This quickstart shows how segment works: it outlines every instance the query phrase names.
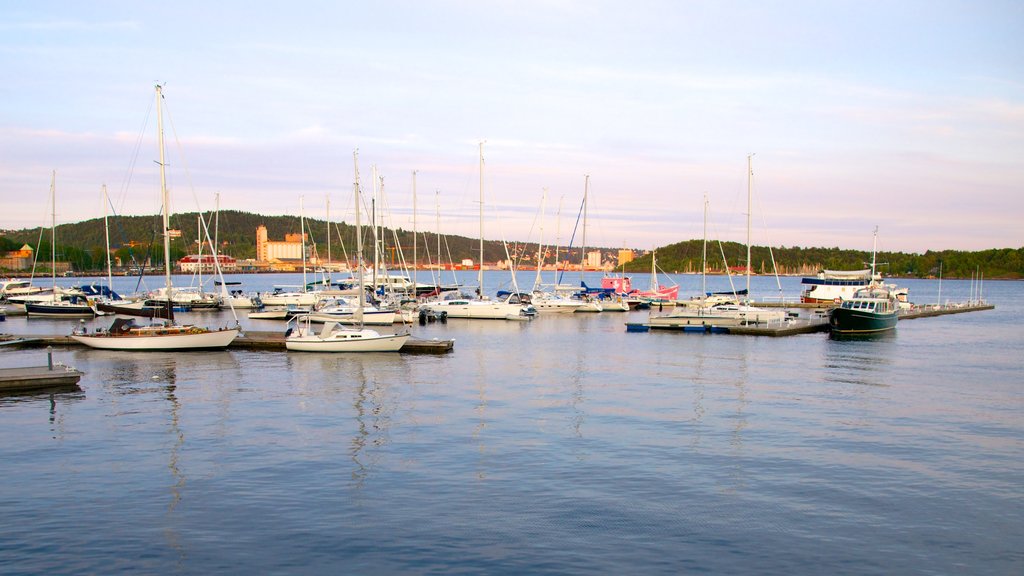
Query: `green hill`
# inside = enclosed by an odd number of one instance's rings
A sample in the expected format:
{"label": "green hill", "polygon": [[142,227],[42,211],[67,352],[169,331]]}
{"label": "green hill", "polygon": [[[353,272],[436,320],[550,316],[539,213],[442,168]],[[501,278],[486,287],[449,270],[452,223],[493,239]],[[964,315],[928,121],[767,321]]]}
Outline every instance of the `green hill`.
{"label": "green hill", "polygon": [[[878,253],[879,269],[889,277],[925,277],[937,275],[940,261],[943,276],[968,278],[979,270],[988,278],[1024,278],[1024,248],[1007,248],[970,252],[950,250],[920,254],[893,252]],[[772,256],[780,274],[812,274],[821,269],[855,269],[866,267],[871,257],[869,252],[831,248],[775,247],[753,246],[751,253],[752,269],[759,273],[772,273]],[[260,225],[267,226],[269,239],[280,240],[287,234],[300,232],[300,219],[296,216],[268,216],[226,209],[219,214],[216,235],[221,252],[239,259],[255,258],[255,230]],[[144,262],[147,256],[158,266],[164,258],[159,216],[118,216],[109,218],[111,243],[122,262]],[[76,271],[98,271],[105,268],[103,219],[98,218],[76,223],[59,225],[56,230],[59,258],[70,262]],[[700,271],[702,240],[688,240],[657,248],[658,269],[668,272],[696,272]],[[15,250],[28,243],[42,256],[50,254],[50,229],[34,228],[0,233],[0,251]],[[172,241],[172,260],[194,252],[199,217],[194,212],[173,215],[171,226],[182,231],[182,237]],[[462,236],[442,236],[442,263],[478,260],[479,240]],[[400,262],[400,251],[408,262],[412,257],[412,231],[385,229],[382,234],[386,264],[393,265]],[[722,252],[731,267],[745,266],[746,246],[733,242],[708,242],[709,269],[723,271]],[[356,243],[354,225],[332,222],[331,255],[333,260],[352,260]],[[321,257],[326,257],[327,225],[324,220],[305,219],[306,230]],[[519,266],[533,267],[537,248],[535,243],[510,243],[508,250]],[[420,262],[437,262],[437,234],[419,233],[418,254]],[[500,241],[485,241],[484,260],[489,263],[507,259],[505,248]],[[648,272],[651,267],[651,254],[646,254],[627,264],[624,270],[635,273]],[[579,249],[567,251],[563,248],[559,255],[561,261],[580,262]],[[602,251],[605,261],[614,261],[618,250],[611,248],[588,248]],[[372,231],[364,226],[364,246],[372,246]]]}

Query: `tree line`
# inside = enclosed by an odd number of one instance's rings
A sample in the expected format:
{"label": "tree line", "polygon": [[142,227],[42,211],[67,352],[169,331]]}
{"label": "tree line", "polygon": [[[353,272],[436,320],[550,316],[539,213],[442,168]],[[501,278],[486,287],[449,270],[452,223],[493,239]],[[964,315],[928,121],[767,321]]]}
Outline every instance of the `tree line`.
{"label": "tree line", "polygon": [[[928,251],[924,253],[881,252],[876,255],[879,271],[890,277],[930,277],[941,276],[968,278],[979,272],[987,278],[1024,279],[1024,247],[972,251]],[[823,247],[751,247],[752,270],[756,273],[812,274],[822,269],[853,270],[870,266],[871,252]],[[211,238],[215,237],[219,252],[242,260],[256,257],[255,228],[266,225],[270,240],[283,240],[286,234],[297,233],[304,227],[297,216],[268,216],[227,209],[214,218],[204,213]],[[114,255],[125,266],[163,266],[163,241],[160,216],[118,216],[109,218],[110,241]],[[56,227],[58,259],[69,262],[77,272],[101,271],[106,268],[104,220],[98,218]],[[479,240],[462,236],[441,235],[439,259],[437,233],[421,232],[416,235],[419,263],[457,264],[465,259],[479,260]],[[656,267],[665,272],[700,272],[703,244],[702,240],[686,240],[656,249]],[[49,269],[50,230],[35,228],[6,232],[0,236],[0,252],[16,250],[26,243],[34,248],[42,269]],[[484,261],[490,263],[511,258],[518,266],[535,266],[537,244],[516,242],[505,246],[501,241],[484,241]],[[382,230],[382,260],[391,267],[412,260],[413,232],[399,228]],[[171,240],[172,261],[197,252],[198,214],[194,212],[173,215],[171,227],[182,231],[180,239]],[[745,266],[746,246],[735,242],[708,242],[707,257],[710,272]],[[345,222],[331,222],[331,260],[354,261],[355,227]],[[310,218],[304,220],[309,246],[314,246],[320,259],[327,258],[328,222]],[[649,272],[652,255],[648,253],[619,268],[627,272]],[[578,263],[582,257],[578,249],[561,248],[558,260]],[[619,250],[611,248],[590,248],[603,251],[605,261],[614,261]],[[364,226],[364,247],[373,244],[371,228]],[[547,264],[552,262],[552,251],[548,248]]]}

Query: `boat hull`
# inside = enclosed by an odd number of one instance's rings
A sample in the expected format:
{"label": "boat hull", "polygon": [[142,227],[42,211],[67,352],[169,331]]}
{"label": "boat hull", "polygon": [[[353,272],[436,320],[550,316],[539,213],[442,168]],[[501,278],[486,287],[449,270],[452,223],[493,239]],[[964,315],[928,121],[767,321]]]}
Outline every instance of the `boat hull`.
{"label": "boat hull", "polygon": [[36,303],[30,302],[25,304],[26,313],[30,317],[57,318],[91,318],[96,315],[95,310],[87,305],[69,305]]}
{"label": "boat hull", "polygon": [[291,337],[285,339],[286,349],[290,351],[313,352],[395,352],[400,350],[410,336],[406,335],[379,335],[375,337],[362,336],[358,338],[336,339],[330,337],[322,338],[316,335],[309,335],[305,336]]}
{"label": "boat hull", "polygon": [[364,311],[362,323],[358,321],[355,313],[345,313],[311,312],[302,316],[308,317],[311,322],[323,323],[330,322],[337,322],[343,324],[357,324],[385,326],[394,324],[396,320],[394,311],[380,311],[372,312]]}
{"label": "boat hull", "polygon": [[475,302],[471,303],[440,303],[425,305],[424,308],[432,312],[446,312],[449,319],[455,318],[466,319],[486,319],[505,320],[511,317],[523,315],[523,307],[519,305],[500,302],[489,303],[485,302]]}
{"label": "boat hull", "polygon": [[879,314],[864,310],[841,308],[833,308],[829,315],[829,323],[831,331],[838,334],[867,334],[883,332],[895,329],[898,321],[898,314],[894,312]]}
{"label": "boat hull", "polygon": [[161,334],[157,333],[137,333],[115,334],[110,332],[93,334],[72,334],[71,338],[92,348],[111,350],[135,350],[140,351],[181,350],[224,349],[239,335],[239,328],[212,331],[201,331],[197,333],[186,332]]}

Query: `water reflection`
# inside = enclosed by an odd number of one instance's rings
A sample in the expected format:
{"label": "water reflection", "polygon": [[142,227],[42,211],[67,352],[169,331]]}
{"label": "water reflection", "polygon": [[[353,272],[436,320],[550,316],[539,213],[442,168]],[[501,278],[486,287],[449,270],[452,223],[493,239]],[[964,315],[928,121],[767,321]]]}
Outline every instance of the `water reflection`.
{"label": "water reflection", "polygon": [[888,386],[884,379],[894,361],[894,355],[898,353],[895,333],[891,331],[872,335],[838,336],[831,336],[826,343],[824,365],[824,380],[830,382],[868,386]]}

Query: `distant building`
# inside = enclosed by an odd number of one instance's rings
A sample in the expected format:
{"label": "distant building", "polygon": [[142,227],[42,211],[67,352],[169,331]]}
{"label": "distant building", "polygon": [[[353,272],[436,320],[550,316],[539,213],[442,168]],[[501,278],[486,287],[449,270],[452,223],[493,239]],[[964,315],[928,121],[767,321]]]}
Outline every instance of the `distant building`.
{"label": "distant building", "polygon": [[0,268],[12,270],[26,270],[31,268],[34,260],[34,250],[30,245],[24,244],[21,249],[7,252],[0,260]]}
{"label": "distant building", "polygon": [[281,260],[303,260],[303,241],[305,234],[286,234],[284,241],[269,241],[266,226],[261,225],[256,228],[256,260],[262,262],[271,262]]}
{"label": "distant building", "polygon": [[592,269],[600,269],[602,266],[602,254],[599,250],[595,250],[587,253],[585,267]]}
{"label": "distant building", "polygon": [[[178,261],[178,265],[183,273],[188,273],[205,272],[212,273],[216,271],[215,263],[215,259],[213,255],[204,254],[202,255],[188,255]],[[236,259],[230,256],[224,255],[218,255],[216,259],[219,261],[220,268],[224,272],[235,272],[238,268]]]}
{"label": "distant building", "polygon": [[627,263],[633,261],[635,257],[633,250],[627,249],[620,249],[618,252],[618,260],[617,265],[622,266]]}

